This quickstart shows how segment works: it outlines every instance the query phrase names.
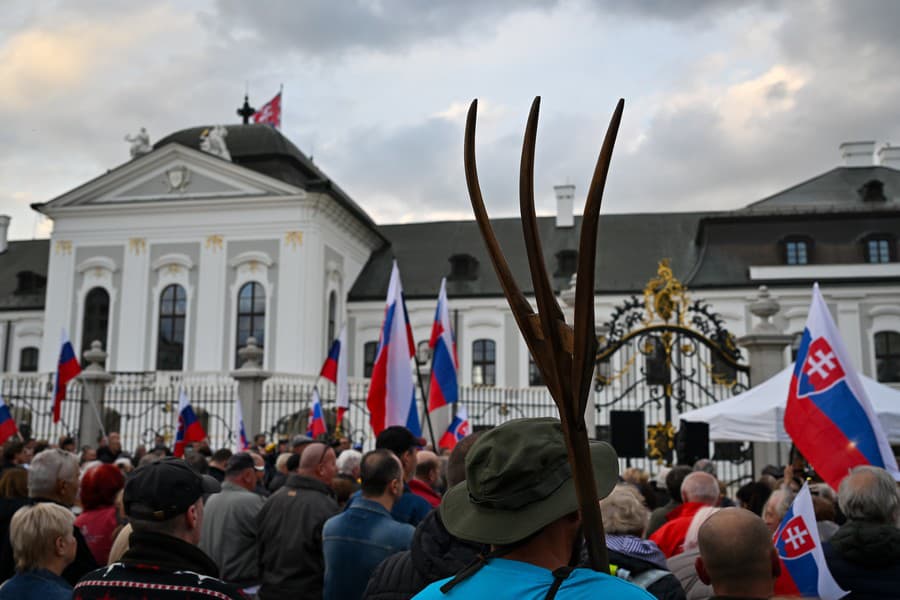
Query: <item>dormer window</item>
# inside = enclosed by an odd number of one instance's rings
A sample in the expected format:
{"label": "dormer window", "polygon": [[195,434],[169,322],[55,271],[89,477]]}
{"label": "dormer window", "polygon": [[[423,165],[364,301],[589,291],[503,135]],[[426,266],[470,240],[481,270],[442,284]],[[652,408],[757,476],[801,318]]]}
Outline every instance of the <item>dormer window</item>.
{"label": "dormer window", "polygon": [[557,277],[562,277],[569,278],[576,272],[577,264],[577,251],[575,250],[568,249],[559,251],[556,255],[557,261],[557,269],[553,276]]}
{"label": "dormer window", "polygon": [[478,276],[478,261],[474,256],[467,254],[457,254],[450,257],[451,268],[449,276],[449,280],[475,280]]}
{"label": "dormer window", "polygon": [[43,291],[46,287],[47,278],[39,274],[32,271],[21,271],[16,274],[17,280],[17,284],[14,294],[19,295],[35,294]]}
{"label": "dormer window", "polygon": [[810,263],[811,243],[808,239],[796,237],[792,237],[784,240],[783,244],[784,248],[784,260],[786,265],[805,265]]}
{"label": "dormer window", "polygon": [[868,237],[864,240],[864,246],[865,262],[875,264],[888,263],[893,261],[893,250],[894,241],[890,236],[883,234],[875,234]]}
{"label": "dormer window", "polygon": [[887,200],[884,193],[884,185],[882,181],[875,179],[873,179],[868,181],[859,188],[858,191],[860,198],[863,202],[883,202]]}

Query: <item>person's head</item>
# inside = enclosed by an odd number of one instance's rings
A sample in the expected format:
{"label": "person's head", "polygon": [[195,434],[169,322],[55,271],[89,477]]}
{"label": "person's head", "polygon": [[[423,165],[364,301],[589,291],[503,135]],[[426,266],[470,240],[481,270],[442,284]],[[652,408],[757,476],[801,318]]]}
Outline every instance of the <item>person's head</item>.
{"label": "person's head", "polygon": [[686,532],[684,541],[682,547],[684,552],[691,551],[697,549],[699,541],[699,531],[701,526],[714,514],[722,509],[717,507],[705,506],[696,512],[692,518],[689,526]]}
{"label": "person's head", "polygon": [[758,481],[750,482],[744,485],[738,490],[736,495],[741,507],[761,516],[766,502],[772,491],[765,483]]}
{"label": "person's head", "polygon": [[289,472],[287,466],[288,461],[292,455],[292,453],[286,452],[282,452],[277,456],[275,464],[276,471],[286,475]]}
{"label": "person's head", "polygon": [[301,456],[298,471],[299,474],[316,479],[321,482],[330,487],[334,478],[337,473],[336,460],[336,456],[334,450],[326,444],[319,442],[315,442],[307,444]]}
{"label": "person's head", "polygon": [[306,435],[302,434],[298,434],[293,437],[291,441],[292,450],[295,454],[302,455],[306,447],[315,441],[312,438]]}
{"label": "person's head", "polygon": [[622,474],[622,479],[626,482],[638,486],[646,485],[649,484],[649,474],[642,469],[634,467],[626,469]]}
{"label": "person's head", "polygon": [[421,450],[416,456],[417,465],[415,471],[415,478],[428,484],[433,486],[439,481],[441,466],[439,457],[433,452],[426,450]]}
{"label": "person's head", "polygon": [[287,459],[286,464],[287,473],[297,473],[299,469],[301,457],[297,454],[291,453],[291,456]]}
{"label": "person's head", "polygon": [[685,478],[692,473],[692,468],[681,465],[672,468],[666,476],[665,481],[665,485],[672,501],[679,503],[682,501],[681,488]]}
{"label": "person's head", "polygon": [[337,472],[341,475],[355,479],[359,479],[360,475],[360,466],[362,458],[362,452],[350,449],[342,451],[337,458]]}
{"label": "person's head", "polygon": [[124,474],[126,475],[134,470],[134,464],[130,458],[122,456],[115,460],[113,464]]}
{"label": "person's head", "polygon": [[471,448],[480,436],[481,432],[475,432],[465,437],[457,443],[449,455],[447,465],[447,487],[452,487],[465,480],[466,476],[465,467],[467,455]]}
{"label": "person's head", "polygon": [[841,510],[848,520],[881,524],[896,524],[900,515],[900,497],[897,490],[897,484],[888,472],[882,468],[871,466],[857,466],[841,481],[838,492],[838,502]]}
{"label": "person's head", "polygon": [[197,452],[192,452],[184,457],[185,462],[200,475],[208,473],[208,469],[209,467],[207,459],[201,454]]}
{"label": "person's head", "polygon": [[227,461],[233,455],[232,451],[226,448],[223,448],[215,451],[208,462],[209,466],[218,468],[224,471]]}
{"label": "person's head", "polygon": [[28,484],[29,496],[33,498],[44,498],[56,501],[67,506],[74,505],[79,489],[79,465],[77,456],[73,454],[60,449],[48,449],[33,457],[28,475]]}
{"label": "person's head", "polygon": [[774,588],[774,582],[780,571],[780,563],[772,542],[771,535],[763,521],[751,512],[741,508],[726,508],[714,514],[700,527],[699,536],[700,557],[696,561],[695,567],[701,580],[711,586],[717,595],[739,595],[745,597],[770,597]]}
{"label": "person's head", "polygon": [[19,465],[26,464],[30,458],[30,449],[23,440],[15,439],[11,439],[4,444],[3,449],[3,457],[5,463]]}
{"label": "person's head", "polygon": [[80,464],[84,464],[95,461],[97,458],[96,448],[86,445],[82,446],[79,460]]}
{"label": "person's head", "polygon": [[404,472],[404,480],[408,481],[413,477],[417,464],[416,455],[421,447],[425,446],[426,442],[423,438],[415,436],[410,430],[402,426],[392,426],[384,429],[376,438],[376,449],[384,448],[393,452],[400,459]]}
{"label": "person's head", "polygon": [[110,432],[108,438],[108,446],[110,450],[114,453],[120,452],[122,448],[121,443],[121,438],[119,432]]}
{"label": "person's head", "polygon": [[266,444],[266,433],[259,433],[254,436],[253,445],[259,448],[264,448]]}
{"label": "person's head", "polygon": [[5,498],[28,498],[28,473],[25,469],[13,468],[11,469],[6,469],[0,477],[0,497]]}
{"label": "person's head", "polygon": [[110,464],[101,464],[87,470],[81,477],[81,504],[86,511],[114,505],[117,493],[124,487],[125,477],[119,468]]}
{"label": "person's head", "polygon": [[600,502],[604,531],[609,534],[620,535],[630,535],[638,537],[642,536],[647,526],[649,518],[649,511],[645,506],[639,492],[632,485],[620,485],[616,486],[608,496]]}
{"label": "person's head", "polygon": [[[466,479],[447,490],[439,507],[441,517],[447,530],[457,538],[495,546],[509,546],[541,538],[548,532],[572,543],[578,538],[580,523],[576,493],[561,424],[557,419],[546,418],[512,420],[481,434],[466,456]],[[604,498],[615,486],[618,473],[618,460],[610,444],[595,441],[590,448],[598,498]]]}
{"label": "person's head", "polygon": [[385,449],[379,449],[368,452],[363,458],[360,465],[361,489],[363,497],[371,499],[381,499],[391,505],[403,494],[403,476],[402,467],[398,458],[392,452]]}
{"label": "person's head", "polygon": [[146,531],[172,536],[196,545],[199,541],[202,524],[204,495],[219,492],[221,488],[216,480],[207,475],[199,475],[182,460],[175,458],[165,458],[140,467],[133,472],[126,481],[123,498],[124,509],[135,531]]}
{"label": "person's head", "polygon": [[681,487],[681,497],[684,502],[697,502],[711,506],[715,505],[719,502],[720,492],[720,488],[717,479],[708,473],[701,471],[694,471],[686,476]]}
{"label": "person's head", "polygon": [[73,527],[75,518],[73,513],[65,508],[51,502],[43,502],[33,505],[25,506],[16,511],[9,524],[9,537],[18,571],[28,571],[45,568],[59,575],[65,567],[75,559],[77,548]]}
{"label": "person's head", "polygon": [[795,495],[789,488],[782,487],[773,491],[767,500],[763,510],[762,517],[771,534],[775,533],[787,511],[792,503]]}
{"label": "person's head", "polygon": [[225,469],[225,480],[244,489],[251,491],[255,490],[257,480],[255,464],[253,457],[248,452],[239,452],[231,456],[228,460]]}
{"label": "person's head", "polygon": [[77,448],[76,442],[74,438],[70,436],[65,436],[60,439],[59,447],[64,450],[74,453]]}
{"label": "person's head", "polygon": [[257,484],[261,484],[265,476],[265,460],[261,454],[253,451],[248,451],[254,461],[254,465],[255,473]]}
{"label": "person's head", "polygon": [[693,466],[693,471],[700,471],[716,476],[715,464],[709,459],[705,458],[701,458],[696,461]]}

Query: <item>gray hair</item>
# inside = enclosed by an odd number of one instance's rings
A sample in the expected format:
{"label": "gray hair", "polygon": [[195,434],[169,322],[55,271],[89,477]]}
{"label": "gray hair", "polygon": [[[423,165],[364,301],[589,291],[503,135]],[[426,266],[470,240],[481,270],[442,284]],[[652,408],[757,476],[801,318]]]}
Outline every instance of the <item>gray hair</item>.
{"label": "gray hair", "polygon": [[79,459],[75,454],[56,448],[51,448],[41,452],[32,459],[28,475],[28,491],[30,497],[52,496],[56,494],[58,481],[70,481],[76,479],[79,473]]}
{"label": "gray hair", "polygon": [[700,502],[711,505],[717,504],[721,493],[717,479],[711,474],[701,471],[694,471],[687,476],[684,480],[681,487],[681,493],[682,497],[685,502]]}
{"label": "gray hair", "polygon": [[343,451],[337,458],[337,467],[338,473],[345,475],[353,475],[353,472],[361,465],[362,454],[358,451],[350,449]]}
{"label": "gray hair", "polygon": [[855,467],[840,483],[838,495],[838,501],[842,512],[852,521],[860,521],[889,524],[894,524],[900,514],[900,497],[897,490],[897,484],[889,473],[882,468],[866,465]]}
{"label": "gray hair", "polygon": [[603,526],[607,533],[612,534],[642,536],[647,526],[649,518],[649,511],[644,505],[638,490],[627,484],[618,484],[607,497],[600,501]]}

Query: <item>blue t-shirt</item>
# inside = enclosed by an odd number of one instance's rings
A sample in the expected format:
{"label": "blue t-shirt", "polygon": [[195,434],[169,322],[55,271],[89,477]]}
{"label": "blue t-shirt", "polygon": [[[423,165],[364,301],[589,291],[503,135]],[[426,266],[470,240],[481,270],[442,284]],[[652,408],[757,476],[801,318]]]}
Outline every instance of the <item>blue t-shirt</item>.
{"label": "blue t-shirt", "polygon": [[[440,592],[440,587],[452,578],[448,578],[433,583],[416,595],[412,600],[443,600],[456,598],[470,600],[495,600],[499,598],[514,598],[518,600],[543,600],[554,581],[552,571],[527,563],[499,558],[495,558],[473,575],[459,583],[446,594]],[[565,579],[555,597],[559,600],[594,600],[598,598],[607,598],[619,600],[656,600],[648,592],[621,579],[585,568],[577,568]]]}

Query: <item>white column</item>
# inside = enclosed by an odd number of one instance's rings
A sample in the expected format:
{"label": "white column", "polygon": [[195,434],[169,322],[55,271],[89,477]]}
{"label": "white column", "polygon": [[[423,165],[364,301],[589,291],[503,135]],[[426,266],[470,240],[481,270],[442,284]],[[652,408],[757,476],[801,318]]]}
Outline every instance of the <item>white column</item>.
{"label": "white column", "polygon": [[295,303],[295,309],[301,316],[301,322],[298,330],[300,339],[304,341],[299,348],[298,357],[301,373],[317,373],[325,356],[322,349],[324,347],[322,322],[326,317],[324,306],[325,298],[325,272],[322,236],[318,230],[309,230],[304,233],[304,250],[301,261],[302,288],[298,297],[299,304]]}
{"label": "white column", "polygon": [[301,352],[308,341],[304,336],[302,330],[305,309],[300,301],[304,287],[309,287],[311,282],[305,281],[303,259],[307,249],[307,241],[301,231],[288,231],[282,236],[278,260],[277,315],[270,321],[277,326],[278,330],[272,370],[276,371],[297,373],[301,372]]}
{"label": "white column", "polygon": [[118,330],[118,342],[114,348],[117,355],[116,368],[123,371],[141,371],[152,367],[146,362],[147,343],[136,343],[137,340],[147,340],[150,334],[147,328],[147,315],[151,300],[148,296],[149,274],[149,249],[145,238],[130,238],[125,250],[123,262]]}
{"label": "white column", "polygon": [[71,240],[64,240],[52,237],[50,241],[50,252],[47,277],[48,277],[44,314],[43,339],[39,360],[41,372],[55,371],[60,351],[60,335],[63,328],[67,329],[70,336],[73,336],[74,320],[77,316],[73,314],[76,301],[74,296],[75,248]]}
{"label": "white column", "polygon": [[223,349],[225,342],[225,333],[235,326],[227,321],[228,317],[225,313],[226,279],[226,253],[224,239],[219,235],[211,235],[206,237],[201,247],[198,273],[196,342],[193,346],[195,369],[199,371],[215,371],[224,369]]}
{"label": "white column", "polygon": [[841,297],[837,304],[837,310],[836,321],[854,368],[860,371],[862,367],[862,344],[863,330],[861,323],[859,304],[861,296],[856,295],[852,298],[848,297]]}

